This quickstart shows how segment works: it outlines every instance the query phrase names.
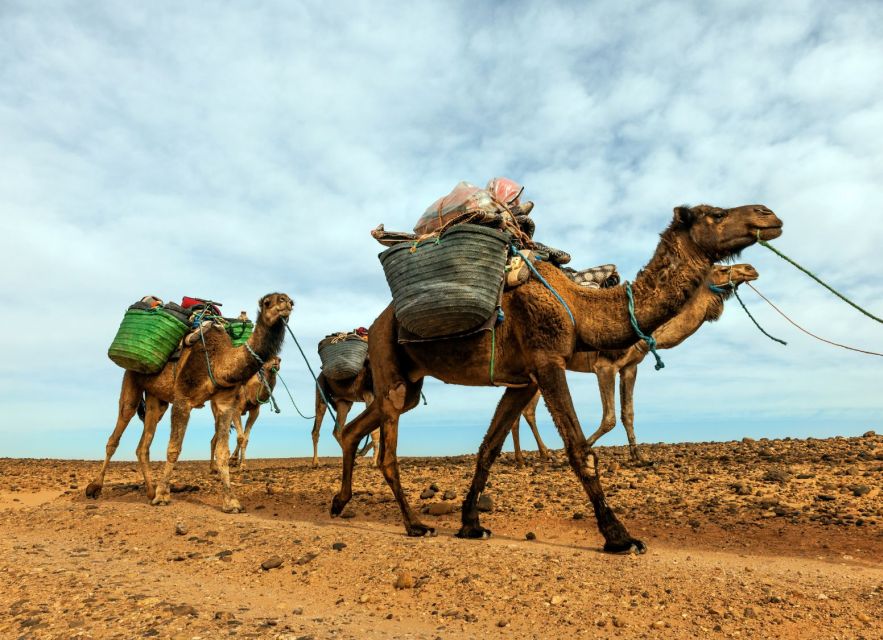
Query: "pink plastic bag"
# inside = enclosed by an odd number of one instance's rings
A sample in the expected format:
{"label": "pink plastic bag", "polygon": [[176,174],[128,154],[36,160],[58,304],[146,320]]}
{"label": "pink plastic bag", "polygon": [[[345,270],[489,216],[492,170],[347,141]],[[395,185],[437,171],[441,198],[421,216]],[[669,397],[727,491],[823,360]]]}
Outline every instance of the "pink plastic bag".
{"label": "pink plastic bag", "polygon": [[486,188],[498,202],[510,207],[520,204],[520,197],[524,189],[523,186],[510,179],[503,177],[495,177],[488,182]]}
{"label": "pink plastic bag", "polygon": [[439,230],[452,221],[476,212],[494,212],[497,208],[491,193],[470,183],[464,181],[457,184],[451,192],[430,205],[418,221],[414,228],[416,234],[421,235]]}

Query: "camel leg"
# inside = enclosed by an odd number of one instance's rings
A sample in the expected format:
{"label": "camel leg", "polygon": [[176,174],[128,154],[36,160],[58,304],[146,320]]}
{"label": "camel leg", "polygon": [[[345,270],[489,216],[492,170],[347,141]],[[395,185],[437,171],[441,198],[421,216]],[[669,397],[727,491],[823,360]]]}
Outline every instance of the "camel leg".
{"label": "camel leg", "polygon": [[398,503],[403,517],[406,531],[408,536],[414,537],[431,536],[435,535],[435,528],[423,524],[411,508],[402,489],[396,453],[398,425],[398,415],[387,418],[380,429],[380,468]]}
{"label": "camel leg", "polygon": [[598,460],[585,438],[577,418],[572,402],[563,368],[547,367],[537,372],[540,388],[555,423],[563,439],[570,464],[579,479],[592,503],[600,532],[605,539],[604,550],[610,552],[623,552],[632,550],[641,553],[647,549],[644,543],[632,537],[607,503],[597,472],[597,465],[590,464],[589,457]]}
{"label": "camel leg", "polygon": [[540,458],[545,461],[551,460],[551,456],[548,449],[541,438],[536,421],[536,409],[541,395],[537,393],[527,406],[522,413],[530,427],[538,446]]}
{"label": "camel leg", "polygon": [[[218,435],[216,430],[214,431],[210,444],[210,465],[209,470],[212,475],[218,473],[218,468],[215,459],[215,451]],[[218,404],[215,400],[210,403],[211,410],[215,421],[217,421],[219,416],[219,411]]]}
{"label": "camel leg", "polygon": [[615,398],[616,368],[608,365],[598,365],[595,370],[602,406],[602,417],[600,425],[596,431],[587,439],[588,446],[592,447],[599,438],[613,429],[616,424]]}
{"label": "camel leg", "polygon": [[512,440],[513,438],[514,455],[517,467],[521,468],[525,466],[526,463],[520,446],[520,416],[515,419],[511,428]]}
{"label": "camel leg", "polygon": [[491,467],[500,452],[513,420],[517,418],[536,393],[536,385],[531,385],[523,388],[507,388],[498,405],[490,425],[477,454],[476,468],[470,488],[463,502],[461,518],[462,526],[456,536],[462,538],[488,538],[491,534],[490,530],[480,526],[477,504],[480,496],[486,485]]}
{"label": "camel leg", "polygon": [[229,407],[220,413],[215,425],[217,442],[216,443],[215,457],[218,467],[218,475],[222,485],[223,499],[222,511],[226,513],[238,513],[245,511],[235,496],[231,485],[229,463],[230,459],[229,438],[229,426],[233,417],[230,413],[236,409]]}
{"label": "camel leg", "polygon": [[372,403],[349,424],[344,428],[340,439],[342,451],[342,470],[341,487],[338,493],[333,498],[330,512],[332,516],[339,516],[352,496],[352,474],[359,442],[363,436],[377,428],[382,417],[380,407],[381,402]]}
{"label": "camel leg", "polygon": [[348,414],[351,409],[353,402],[345,400],[336,400],[335,405],[336,421],[333,430],[332,435],[342,447],[341,430],[345,427]]}
{"label": "camel leg", "polygon": [[[229,467],[239,467],[244,470],[244,466],[241,466],[241,459],[244,442],[246,438],[241,420],[241,412],[236,408],[232,414],[232,426],[236,432],[236,446],[229,458]],[[251,418],[251,413],[249,413],[249,421]],[[228,433],[229,436],[229,428]]]}
{"label": "camel leg", "polygon": [[[260,406],[257,406],[249,412],[249,414],[244,431],[244,435],[239,456],[239,462],[238,462],[240,469],[246,469],[246,450],[249,442],[250,434],[252,428],[259,416],[260,412]],[[241,428],[241,421],[239,421],[240,426]]]}
{"label": "camel leg", "polygon": [[633,395],[637,372],[637,364],[632,364],[620,370],[620,390],[621,418],[626,431],[629,443],[630,456],[633,461],[642,462],[642,457],[638,448],[634,431],[634,416]]}
{"label": "camel leg", "polygon": [[147,394],[145,401],[145,411],[143,431],[136,450],[138,462],[144,481],[148,500],[152,500],[155,496],[155,489],[150,468],[150,449],[158,424],[168,408],[168,403]]}
{"label": "camel leg", "polygon": [[[155,506],[169,505],[171,501],[170,490],[170,482],[174,467],[180,454],[184,437],[192,408],[186,400],[182,399],[173,403],[171,421],[171,430],[167,453],[167,458],[162,475],[156,488],[155,495],[150,503]],[[227,441],[226,434],[222,440]],[[222,462],[216,459],[217,464]]]}
{"label": "camel leg", "polygon": [[87,497],[95,499],[99,496],[103,487],[107,467],[119,444],[122,435],[135,413],[141,400],[142,393],[133,382],[131,375],[127,372],[123,377],[122,386],[119,400],[118,417],[115,427],[107,442],[105,459],[94,480],[90,482],[85,491]]}
{"label": "camel leg", "polygon": [[313,454],[313,459],[312,464],[313,468],[318,468],[318,443],[320,434],[320,430],[326,409],[325,403],[323,401],[317,386],[315,397],[315,417],[312,432]]}
{"label": "camel leg", "polygon": [[375,467],[380,467],[380,447],[381,433],[379,429],[375,429],[375,430],[371,432],[371,442],[369,446],[369,449],[373,448],[373,457],[372,461]]}

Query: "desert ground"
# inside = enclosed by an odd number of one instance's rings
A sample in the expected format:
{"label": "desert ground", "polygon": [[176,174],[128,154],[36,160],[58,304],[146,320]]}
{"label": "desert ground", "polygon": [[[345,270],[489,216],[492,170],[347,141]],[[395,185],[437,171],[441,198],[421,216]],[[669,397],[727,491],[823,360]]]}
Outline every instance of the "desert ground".
{"label": "desert ground", "polygon": [[561,451],[550,464],[529,453],[529,466],[518,469],[508,453],[494,467],[486,494],[491,503],[481,522],[495,534],[487,541],[458,540],[459,505],[471,478],[475,456],[402,459],[402,474],[414,506],[443,514],[423,516],[439,530],[437,538],[406,538],[397,507],[379,472],[363,459],[356,470],[355,495],[343,518],[331,519],[327,508],[339,482],[339,459],[325,458],[317,470],[305,459],[256,459],[234,477],[246,514],[222,514],[218,480],[209,475],[206,461],[179,464],[171,507],[148,506],[135,463],[113,463],[100,499],[86,500],[82,491],[99,466],[95,461],[0,459],[0,637],[7,638],[504,638],[883,638],[883,437],[870,433],[858,438],[768,440],[645,446],[646,467],[629,462],[625,447],[598,447],[609,501],[631,531],[649,545],[646,555],[604,555],[592,512]]}

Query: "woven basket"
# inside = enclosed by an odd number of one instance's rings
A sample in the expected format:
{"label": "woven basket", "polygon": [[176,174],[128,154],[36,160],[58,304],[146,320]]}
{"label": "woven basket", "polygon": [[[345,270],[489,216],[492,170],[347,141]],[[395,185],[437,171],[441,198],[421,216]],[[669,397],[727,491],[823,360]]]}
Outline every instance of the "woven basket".
{"label": "woven basket", "polygon": [[188,330],[187,325],[161,308],[151,310],[129,309],[126,313],[108,352],[109,358],[118,365],[126,369],[145,374],[155,373],[161,369]]}
{"label": "woven basket", "polygon": [[253,333],[254,327],[253,323],[250,321],[241,322],[243,321],[234,320],[229,322],[226,327],[227,333],[231,338],[233,346],[236,347],[240,346],[246,343]]}
{"label": "woven basket", "polygon": [[319,354],[323,373],[330,379],[339,380],[354,377],[361,371],[368,353],[368,342],[357,336],[350,336],[345,339],[334,343],[328,338],[319,343]]}
{"label": "woven basket", "polygon": [[496,229],[461,223],[452,227],[441,235],[438,241],[428,240],[413,249],[413,244],[405,243],[392,247],[379,255],[392,295],[396,318],[406,330],[422,338],[435,338],[455,335],[477,329],[493,314],[498,303],[505,268],[509,236]]}

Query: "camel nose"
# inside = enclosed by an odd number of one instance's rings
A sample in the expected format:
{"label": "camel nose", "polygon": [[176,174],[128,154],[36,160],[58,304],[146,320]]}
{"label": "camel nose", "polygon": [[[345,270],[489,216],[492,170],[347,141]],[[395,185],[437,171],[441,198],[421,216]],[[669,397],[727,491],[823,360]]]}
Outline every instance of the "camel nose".
{"label": "camel nose", "polygon": [[752,210],[759,215],[774,215],[773,211],[765,206],[761,205],[756,205]]}

